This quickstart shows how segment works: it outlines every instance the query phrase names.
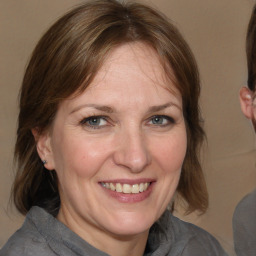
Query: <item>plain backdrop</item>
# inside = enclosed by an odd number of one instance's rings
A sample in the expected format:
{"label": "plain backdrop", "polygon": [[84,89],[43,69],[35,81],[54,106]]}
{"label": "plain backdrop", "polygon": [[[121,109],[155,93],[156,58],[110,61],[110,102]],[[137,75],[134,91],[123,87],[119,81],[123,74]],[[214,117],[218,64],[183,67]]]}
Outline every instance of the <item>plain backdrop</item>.
{"label": "plain backdrop", "polygon": [[[233,256],[232,227],[232,215],[235,207],[241,198],[256,187],[255,152],[255,145],[254,132],[249,121],[244,118],[240,110],[238,95],[241,86],[246,85],[247,75],[245,52],[245,42],[246,30],[254,2],[253,0],[155,0],[144,1],[154,6],[166,14],[180,30],[191,47],[197,60],[201,74],[202,88],[201,106],[204,119],[208,142],[203,151],[203,162],[210,198],[210,207],[206,214],[202,216],[195,215],[183,216],[182,212],[176,213],[182,218],[190,221],[206,229],[217,238],[228,252]],[[8,207],[10,190],[13,177],[12,159],[15,137],[18,93],[25,67],[32,50],[42,34],[58,17],[75,5],[83,2],[76,0],[0,0],[0,164],[0,247],[4,244],[10,235],[21,225],[23,218],[13,209]]]}

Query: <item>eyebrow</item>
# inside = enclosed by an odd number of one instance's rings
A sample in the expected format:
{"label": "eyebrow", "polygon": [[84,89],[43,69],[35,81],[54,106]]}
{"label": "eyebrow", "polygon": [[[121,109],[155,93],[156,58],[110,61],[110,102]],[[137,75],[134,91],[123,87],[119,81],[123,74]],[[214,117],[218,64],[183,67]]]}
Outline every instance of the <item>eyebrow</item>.
{"label": "eyebrow", "polygon": [[169,107],[174,106],[178,108],[179,109],[181,109],[180,106],[179,106],[176,104],[170,102],[162,105],[153,106],[149,108],[148,113],[153,112],[157,112],[165,109]]}
{"label": "eyebrow", "polygon": [[71,114],[78,111],[83,108],[94,108],[100,111],[102,111],[108,113],[113,113],[114,111],[111,107],[102,105],[92,104],[85,104],[81,105],[72,110],[70,113]]}
{"label": "eyebrow", "polygon": [[[114,111],[114,109],[108,106],[103,105],[91,104],[84,104],[82,105],[81,105],[72,110],[70,113],[71,114],[78,111],[83,108],[93,108],[98,110],[101,111],[108,113],[113,113]],[[147,112],[149,113],[156,112],[166,109],[166,108],[174,106],[178,108],[179,109],[181,109],[181,107],[176,104],[170,102],[162,105],[152,106],[149,108]]]}

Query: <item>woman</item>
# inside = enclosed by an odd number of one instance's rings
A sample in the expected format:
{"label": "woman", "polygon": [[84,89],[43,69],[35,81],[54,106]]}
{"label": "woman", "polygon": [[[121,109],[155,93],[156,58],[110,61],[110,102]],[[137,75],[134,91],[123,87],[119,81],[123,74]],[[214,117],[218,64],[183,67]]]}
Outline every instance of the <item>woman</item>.
{"label": "woman", "polygon": [[101,0],[88,2],[75,9],[64,16],[49,29],[39,42],[31,58],[24,77],[20,98],[20,109],[16,148],[17,172],[13,188],[13,197],[17,209],[27,216],[24,225],[9,240],[2,250],[0,255],[164,255],[226,255],[218,243],[209,233],[173,217],[167,209],[177,191],[187,203],[187,212],[198,210],[203,212],[207,209],[208,199],[204,179],[198,159],[199,148],[204,134],[200,122],[198,99],[200,90],[198,72],[192,53],[178,31],[161,14],[150,8],[140,4]]}

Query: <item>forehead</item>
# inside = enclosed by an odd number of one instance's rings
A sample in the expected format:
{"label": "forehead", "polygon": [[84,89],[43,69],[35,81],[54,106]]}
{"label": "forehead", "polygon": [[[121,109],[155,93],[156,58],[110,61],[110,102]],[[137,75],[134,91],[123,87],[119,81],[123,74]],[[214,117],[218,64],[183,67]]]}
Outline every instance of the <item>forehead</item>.
{"label": "forehead", "polygon": [[181,96],[170,76],[174,76],[171,68],[167,69],[168,76],[159,56],[153,48],[144,43],[137,42],[135,43],[129,43],[116,47],[109,53],[100,69],[96,74],[93,80],[85,90],[74,97],[70,97],[65,102],[72,105],[84,102],[94,103],[102,101],[108,105],[116,101],[122,96],[122,105],[128,104],[136,101],[139,105],[139,102],[145,104],[153,103],[157,104],[161,101],[168,101],[171,99],[178,105],[182,104]]}
{"label": "forehead", "polygon": [[104,84],[104,81],[111,80],[111,76],[114,80],[117,76],[119,78],[124,77],[124,83],[126,82],[125,78],[132,76],[136,79],[141,80],[147,80],[151,83],[153,82],[157,88],[159,86],[168,90],[174,94],[179,92],[175,85],[176,81],[174,73],[171,67],[164,62],[153,48],[145,43],[141,42],[134,42],[130,43],[124,44],[114,49],[109,53],[102,66],[96,75],[93,81],[88,88],[96,86],[100,84]]}

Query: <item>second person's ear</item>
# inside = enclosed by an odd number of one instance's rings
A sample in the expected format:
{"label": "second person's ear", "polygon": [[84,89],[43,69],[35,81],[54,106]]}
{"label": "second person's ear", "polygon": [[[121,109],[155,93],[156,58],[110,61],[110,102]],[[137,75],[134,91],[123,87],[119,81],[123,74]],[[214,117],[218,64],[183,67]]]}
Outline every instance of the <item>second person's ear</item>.
{"label": "second person's ear", "polygon": [[240,100],[241,109],[243,113],[248,119],[252,120],[254,118],[253,103],[253,92],[249,89],[246,87],[242,87],[240,90],[239,96]]}

